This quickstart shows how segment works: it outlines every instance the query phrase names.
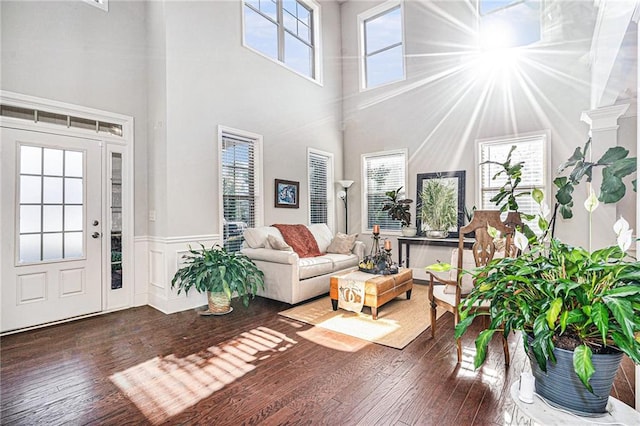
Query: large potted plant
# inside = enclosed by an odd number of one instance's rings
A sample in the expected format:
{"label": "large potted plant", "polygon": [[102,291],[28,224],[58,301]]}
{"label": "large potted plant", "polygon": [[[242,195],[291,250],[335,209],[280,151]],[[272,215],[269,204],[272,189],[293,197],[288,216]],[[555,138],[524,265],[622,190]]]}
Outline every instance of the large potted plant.
{"label": "large potted plant", "polygon": [[228,313],[232,311],[230,304],[231,298],[234,293],[241,297],[244,307],[248,306],[250,299],[254,297],[259,287],[264,289],[264,275],[249,257],[237,252],[229,252],[218,244],[208,249],[201,244],[201,250],[195,250],[189,247],[189,253],[184,256],[184,264],[175,274],[171,283],[172,288],[178,287],[178,295],[183,289],[186,295],[192,287],[202,293],[206,292],[208,296],[208,313],[218,315]]}
{"label": "large potted plant", "polygon": [[[555,239],[549,231],[558,209],[549,221],[549,208],[544,205],[542,191],[534,190],[531,195],[540,208],[538,224],[543,233],[528,239],[518,230],[514,239],[522,254],[517,258],[496,258],[483,269],[473,272],[477,280],[475,288],[460,307],[461,320],[456,329],[456,337],[460,337],[479,313],[472,309],[473,305],[485,301],[490,304],[490,324],[476,339],[475,368],[484,362],[489,341],[496,331],[508,336],[511,331],[521,330],[525,348],[530,359],[538,393],[550,402],[580,414],[591,415],[605,412],[612,384],[623,353],[630,357],[635,364],[640,364],[640,262],[626,254],[632,243],[632,230],[622,217],[614,226],[618,244],[591,252]],[[555,199],[564,215],[570,217],[573,187],[585,177],[589,183],[596,167],[603,167],[603,183],[600,189],[600,201],[617,202],[625,194],[623,178],[636,170],[636,158],[627,158],[628,152],[620,147],[611,148],[595,163],[586,160],[590,142],[583,149],[577,149],[571,159],[560,167],[560,173],[572,167],[568,177],[559,177],[554,182],[559,189]],[[584,206],[591,214],[599,201],[592,190]]]}
{"label": "large potted plant", "polygon": [[420,195],[422,202],[420,212],[423,229],[428,237],[437,238],[446,238],[450,229],[456,226],[458,218],[457,207],[457,197],[455,187],[441,179],[430,179],[425,182]]}
{"label": "large potted plant", "polygon": [[413,203],[413,199],[400,198],[402,187],[400,187],[396,190],[388,191],[385,194],[386,198],[381,211],[386,211],[390,218],[401,222],[402,230],[402,234],[405,236],[415,236],[417,232],[415,227],[411,226],[411,217],[410,204]]}

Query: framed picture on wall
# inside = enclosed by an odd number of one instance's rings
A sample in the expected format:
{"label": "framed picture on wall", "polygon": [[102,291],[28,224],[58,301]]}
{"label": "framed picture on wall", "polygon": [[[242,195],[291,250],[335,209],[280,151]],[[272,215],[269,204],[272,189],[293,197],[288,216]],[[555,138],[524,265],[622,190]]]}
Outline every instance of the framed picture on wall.
{"label": "framed picture on wall", "polygon": [[[439,237],[458,238],[459,228],[464,225],[465,187],[465,170],[444,172],[422,173],[417,175],[416,222],[419,235],[431,237],[434,233]],[[451,225],[446,229],[439,229],[438,223],[447,223]],[[438,232],[429,231],[443,231],[444,235],[438,235]],[[444,211],[445,218],[438,217]]]}
{"label": "framed picture on wall", "polygon": [[299,182],[279,179],[275,179],[275,207],[286,208],[299,208]]}

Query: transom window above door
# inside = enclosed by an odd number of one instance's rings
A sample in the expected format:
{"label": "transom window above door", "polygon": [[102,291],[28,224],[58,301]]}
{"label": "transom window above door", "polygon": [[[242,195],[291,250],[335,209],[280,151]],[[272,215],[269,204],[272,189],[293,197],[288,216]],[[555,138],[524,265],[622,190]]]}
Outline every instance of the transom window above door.
{"label": "transom window above door", "polygon": [[244,45],[259,53],[284,65],[288,68],[304,76],[314,80],[318,80],[319,56],[318,47],[319,7],[316,3],[309,0],[244,0],[243,7],[243,17]]}

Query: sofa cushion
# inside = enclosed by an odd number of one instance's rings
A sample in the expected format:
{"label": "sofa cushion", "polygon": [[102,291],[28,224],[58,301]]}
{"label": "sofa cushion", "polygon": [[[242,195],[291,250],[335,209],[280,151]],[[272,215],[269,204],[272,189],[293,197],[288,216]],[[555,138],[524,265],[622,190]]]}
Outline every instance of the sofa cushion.
{"label": "sofa cushion", "polygon": [[304,279],[313,277],[329,273],[333,271],[333,262],[329,257],[325,256],[318,257],[300,258],[298,263],[299,269],[299,279]]}
{"label": "sofa cushion", "polygon": [[323,252],[320,252],[316,241],[313,235],[310,231],[307,226],[300,224],[273,224],[282,234],[284,239],[301,258],[321,256]]}
{"label": "sofa cushion", "polygon": [[309,230],[314,237],[318,246],[319,251],[322,253],[326,253],[328,248],[331,243],[333,239],[333,233],[326,224],[323,223],[319,224],[313,224],[308,226]]}
{"label": "sofa cushion", "polygon": [[287,244],[284,240],[273,235],[268,235],[265,244],[265,248],[269,248],[274,250],[278,250],[293,251],[292,247]]}
{"label": "sofa cushion", "polygon": [[329,253],[346,254],[350,254],[355,244],[356,239],[358,234],[349,235],[338,232],[333,239],[331,243],[327,248],[326,252]]}
{"label": "sofa cushion", "polygon": [[357,255],[353,254],[337,254],[329,253],[322,257],[330,258],[333,263],[333,272],[337,271],[351,267],[354,267],[358,265],[359,259]]}
{"label": "sofa cushion", "polygon": [[277,228],[266,226],[261,226],[263,227],[249,228],[245,229],[243,233],[244,239],[248,247],[253,248],[261,248],[266,246],[266,242],[268,235],[272,235],[279,238],[283,240],[283,236]]}

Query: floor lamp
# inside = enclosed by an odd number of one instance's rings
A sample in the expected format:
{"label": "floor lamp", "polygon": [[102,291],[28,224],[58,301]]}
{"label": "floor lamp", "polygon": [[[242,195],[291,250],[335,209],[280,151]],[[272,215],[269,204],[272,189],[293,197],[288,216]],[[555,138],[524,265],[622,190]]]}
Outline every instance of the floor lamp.
{"label": "floor lamp", "polygon": [[344,202],[345,210],[345,234],[348,234],[348,188],[355,182],[351,180],[340,180],[336,183],[340,184],[343,190],[338,192],[338,197]]}

